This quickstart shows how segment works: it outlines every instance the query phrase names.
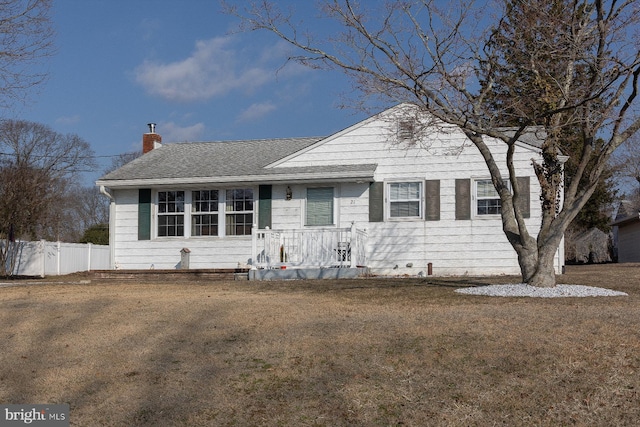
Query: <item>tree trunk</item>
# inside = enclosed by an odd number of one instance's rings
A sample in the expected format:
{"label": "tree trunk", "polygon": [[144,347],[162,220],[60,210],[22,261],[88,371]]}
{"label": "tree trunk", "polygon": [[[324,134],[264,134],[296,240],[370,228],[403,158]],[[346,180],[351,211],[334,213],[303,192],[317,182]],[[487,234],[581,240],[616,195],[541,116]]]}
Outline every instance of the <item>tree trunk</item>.
{"label": "tree trunk", "polygon": [[7,277],[12,276],[15,268],[17,258],[18,248],[18,243],[12,241],[8,236],[0,242],[0,277]]}
{"label": "tree trunk", "polygon": [[556,284],[555,257],[562,238],[556,238],[551,241],[547,241],[533,250],[526,251],[526,250],[519,251],[518,256],[518,260],[521,271],[523,283],[538,287],[554,287]]}
{"label": "tree trunk", "polygon": [[532,286],[541,287],[554,287],[556,284],[555,266],[554,259],[556,251],[553,248],[545,247],[540,248],[534,274],[528,278],[529,279],[524,282]]}
{"label": "tree trunk", "polygon": [[528,250],[524,249],[520,250],[516,250],[518,257],[518,262],[520,267],[522,278],[522,283],[528,283],[535,274],[538,269],[538,256],[537,251],[535,248],[532,250]]}

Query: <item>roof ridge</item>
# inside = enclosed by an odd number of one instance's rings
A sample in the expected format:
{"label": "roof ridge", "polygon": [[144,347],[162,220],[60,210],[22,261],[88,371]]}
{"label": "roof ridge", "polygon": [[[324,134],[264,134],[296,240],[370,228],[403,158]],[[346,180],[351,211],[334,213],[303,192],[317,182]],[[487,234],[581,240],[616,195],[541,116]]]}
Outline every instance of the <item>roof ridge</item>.
{"label": "roof ridge", "polygon": [[309,136],[305,137],[287,137],[265,138],[246,139],[228,140],[222,140],[200,141],[182,141],[163,143],[163,145],[182,144],[199,144],[222,143],[229,143],[250,142],[273,141],[296,140],[321,140],[327,137],[325,136]]}

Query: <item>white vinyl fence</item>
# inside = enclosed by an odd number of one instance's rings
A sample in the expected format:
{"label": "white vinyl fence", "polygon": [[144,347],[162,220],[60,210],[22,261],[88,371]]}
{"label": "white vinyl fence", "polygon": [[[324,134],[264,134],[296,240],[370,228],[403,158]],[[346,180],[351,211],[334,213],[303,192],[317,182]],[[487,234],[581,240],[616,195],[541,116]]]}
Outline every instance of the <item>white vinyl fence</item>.
{"label": "white vinyl fence", "polygon": [[17,258],[13,274],[28,276],[43,276],[61,275],[84,271],[110,269],[110,251],[108,245],[81,244],[75,243],[49,242],[43,240],[34,242],[17,242]]}

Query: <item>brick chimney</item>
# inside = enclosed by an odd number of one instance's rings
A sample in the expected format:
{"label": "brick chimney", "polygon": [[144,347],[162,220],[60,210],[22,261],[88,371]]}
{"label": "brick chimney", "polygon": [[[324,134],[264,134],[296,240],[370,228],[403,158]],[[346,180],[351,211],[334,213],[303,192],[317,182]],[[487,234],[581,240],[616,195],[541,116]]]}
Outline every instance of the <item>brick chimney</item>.
{"label": "brick chimney", "polygon": [[147,153],[155,148],[158,148],[161,144],[162,139],[160,135],[155,132],[155,128],[156,124],[154,123],[149,123],[149,132],[144,134],[143,135],[143,154]]}

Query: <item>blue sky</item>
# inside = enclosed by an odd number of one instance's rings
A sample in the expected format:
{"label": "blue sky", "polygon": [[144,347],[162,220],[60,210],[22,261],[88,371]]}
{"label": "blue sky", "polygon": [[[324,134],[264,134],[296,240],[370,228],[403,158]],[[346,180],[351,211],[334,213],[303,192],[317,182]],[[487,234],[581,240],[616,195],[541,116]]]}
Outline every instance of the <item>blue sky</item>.
{"label": "blue sky", "polygon": [[[312,70],[286,61],[291,49],[269,33],[238,33],[236,18],[222,14],[220,4],[215,0],[56,0],[53,8],[57,53],[46,62],[50,79],[31,95],[27,104],[11,112],[12,117],[47,124],[57,132],[78,134],[92,145],[100,163],[98,170],[85,176],[88,186],[100,176],[103,169],[112,162],[109,156],[140,149],[142,134],[147,132],[147,123],[155,122],[164,142],[203,141],[327,135],[338,131],[364,118],[362,113],[338,108],[343,96],[349,93],[348,81],[340,73]],[[302,12],[313,16],[314,1],[287,1]],[[310,26],[324,26],[312,18],[308,21]]]}

